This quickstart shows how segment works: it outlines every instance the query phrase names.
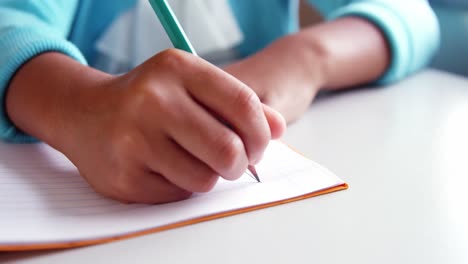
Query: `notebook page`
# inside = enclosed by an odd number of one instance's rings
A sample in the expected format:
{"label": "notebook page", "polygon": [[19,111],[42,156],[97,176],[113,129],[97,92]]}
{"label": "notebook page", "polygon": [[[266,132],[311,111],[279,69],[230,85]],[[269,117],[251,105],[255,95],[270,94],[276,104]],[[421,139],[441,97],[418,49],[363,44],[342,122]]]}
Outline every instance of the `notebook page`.
{"label": "notebook page", "polygon": [[262,162],[255,167],[263,183],[258,183],[246,174],[237,181],[231,182],[220,180],[211,192],[203,194],[196,194],[188,200],[160,205],[124,204],[100,196],[80,177],[75,167],[63,155],[44,144],[28,145],[14,145],[0,144],[0,246],[70,242],[99,239],[124,235],[200,217],[290,198],[344,184],[344,182],[324,168],[298,154],[280,142],[272,141],[268,147]]}

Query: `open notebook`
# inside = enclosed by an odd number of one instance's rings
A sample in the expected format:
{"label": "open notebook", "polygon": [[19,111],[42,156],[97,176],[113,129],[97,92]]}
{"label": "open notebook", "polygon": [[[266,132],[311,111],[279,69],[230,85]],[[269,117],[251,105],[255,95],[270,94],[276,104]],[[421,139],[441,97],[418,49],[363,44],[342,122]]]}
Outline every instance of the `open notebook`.
{"label": "open notebook", "polygon": [[263,182],[258,183],[247,174],[237,181],[231,182],[220,180],[211,192],[204,194],[197,194],[185,201],[159,205],[123,204],[100,196],[80,177],[75,167],[60,153],[44,144],[28,145],[14,145],[0,144],[0,250],[21,250],[72,247],[106,242],[168,229],[306,198],[347,188],[347,184],[324,168],[299,154],[280,142],[272,141],[269,146],[261,163],[255,167]]}

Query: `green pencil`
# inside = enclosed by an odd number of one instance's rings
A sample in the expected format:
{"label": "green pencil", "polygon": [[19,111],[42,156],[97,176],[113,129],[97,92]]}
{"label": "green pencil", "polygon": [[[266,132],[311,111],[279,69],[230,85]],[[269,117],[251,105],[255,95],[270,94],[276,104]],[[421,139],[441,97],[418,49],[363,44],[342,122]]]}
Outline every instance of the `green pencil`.
{"label": "green pencil", "polygon": [[174,47],[196,55],[197,54],[172,10],[166,0],[149,0],[150,3],[153,9],[160,21]]}
{"label": "green pencil", "polygon": [[[153,9],[169,37],[170,40],[175,48],[191,53],[194,55],[198,56],[191,43],[185,33],[177,18],[169,5],[166,0],[149,0],[150,3]],[[248,169],[252,174],[257,181],[261,182],[254,166],[249,165]]]}

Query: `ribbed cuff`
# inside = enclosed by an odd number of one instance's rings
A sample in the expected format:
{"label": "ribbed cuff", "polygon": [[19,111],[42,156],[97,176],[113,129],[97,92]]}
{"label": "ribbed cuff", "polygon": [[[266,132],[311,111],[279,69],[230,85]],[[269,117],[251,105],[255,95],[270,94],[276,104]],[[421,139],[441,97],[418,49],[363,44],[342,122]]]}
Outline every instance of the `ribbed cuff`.
{"label": "ribbed cuff", "polygon": [[[376,25],[384,34],[390,47],[392,59],[389,67],[385,73],[377,80],[377,83],[384,84],[397,81],[409,75],[422,68],[428,64],[439,47],[440,36],[438,23],[435,14],[429,6],[426,1],[368,1],[364,2],[356,2],[338,10],[332,14],[328,19],[335,19],[347,16],[357,16],[368,20]],[[413,12],[417,10],[417,14]]]}
{"label": "ribbed cuff", "polygon": [[30,29],[14,29],[4,33],[0,33],[2,41],[0,41],[0,98],[1,102],[0,113],[0,138],[6,142],[19,143],[25,143],[36,142],[37,140],[19,130],[11,121],[7,116],[5,104],[5,97],[9,83],[18,69],[29,60],[42,53],[51,51],[63,53],[73,58],[81,63],[86,64],[86,60],[76,46],[62,38],[54,36],[54,34],[39,33]]}

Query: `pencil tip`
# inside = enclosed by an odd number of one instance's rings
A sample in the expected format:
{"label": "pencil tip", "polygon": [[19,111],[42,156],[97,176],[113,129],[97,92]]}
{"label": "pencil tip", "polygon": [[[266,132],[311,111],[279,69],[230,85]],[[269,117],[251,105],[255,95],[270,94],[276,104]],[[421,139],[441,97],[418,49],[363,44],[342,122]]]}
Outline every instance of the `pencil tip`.
{"label": "pencil tip", "polygon": [[261,183],[261,181],[259,177],[257,176],[259,175],[254,175],[258,183]]}
{"label": "pencil tip", "polygon": [[249,170],[255,178],[257,181],[258,182],[260,183],[261,182],[257,172],[254,166],[249,165],[248,170],[249,168]]}

